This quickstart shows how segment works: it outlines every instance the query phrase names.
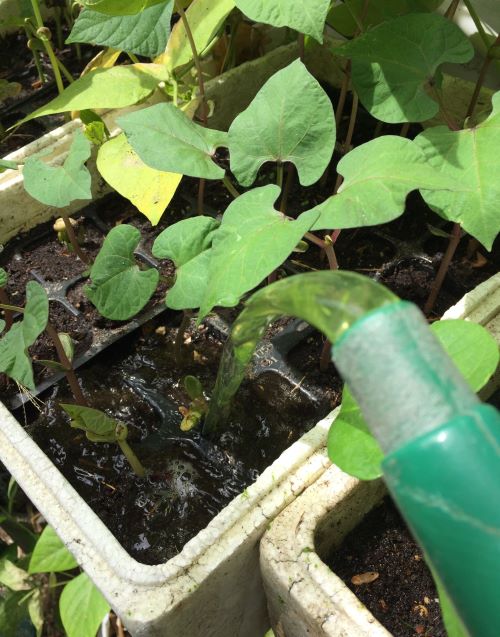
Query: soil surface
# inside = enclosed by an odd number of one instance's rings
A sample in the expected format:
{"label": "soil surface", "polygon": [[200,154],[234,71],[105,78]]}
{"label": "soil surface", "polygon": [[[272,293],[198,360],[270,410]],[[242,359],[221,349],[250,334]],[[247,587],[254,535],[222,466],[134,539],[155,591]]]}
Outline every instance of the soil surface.
{"label": "soil surface", "polygon": [[[371,511],[357,528],[348,535],[339,549],[325,561],[336,574],[344,580],[349,587],[383,625],[396,637],[447,637],[442,621],[438,597],[432,576],[426,564],[421,550],[411,535],[391,499],[387,496],[382,504]],[[367,581],[378,575],[376,579],[364,584],[353,583],[366,574],[374,574]]]}

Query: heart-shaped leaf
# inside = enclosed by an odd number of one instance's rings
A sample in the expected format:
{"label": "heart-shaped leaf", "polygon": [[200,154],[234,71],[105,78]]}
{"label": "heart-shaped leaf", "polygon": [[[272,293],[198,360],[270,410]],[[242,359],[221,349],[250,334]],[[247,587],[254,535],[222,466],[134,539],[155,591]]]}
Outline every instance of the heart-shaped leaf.
{"label": "heart-shaped leaf", "polygon": [[37,541],[29,563],[29,573],[55,573],[73,569],[78,566],[77,562],[52,527],[47,525]]}
{"label": "heart-shaped leaf", "polygon": [[153,64],[136,64],[132,65],[113,66],[112,68],[98,69],[84,75],[72,83],[59,95],[47,104],[38,109],[19,122],[23,123],[37,117],[63,112],[102,108],[102,109],[121,108],[135,104],[149,96],[155,89],[160,81],[168,81],[168,75],[165,69],[159,65]]}
{"label": "heart-shaped leaf", "polygon": [[163,1],[159,4],[154,5],[135,15],[112,16],[89,9],[84,9],[78,17],[66,42],[70,43],[79,42],[108,47],[118,50],[153,58],[163,53],[170,33],[170,23],[174,0]]}
{"label": "heart-shaped leaf", "polygon": [[81,4],[90,9],[109,15],[114,16],[133,15],[142,12],[155,5],[163,3],[165,0],[81,0]]}
{"label": "heart-shaped leaf", "polygon": [[487,119],[476,127],[459,131],[451,131],[444,127],[431,128],[418,135],[414,142],[423,150],[429,164],[438,174],[455,179],[459,187],[453,191],[431,192],[422,188],[421,193],[427,203],[440,215],[445,219],[459,223],[465,230],[476,238],[489,250],[500,229],[500,216],[498,210],[498,203],[500,199],[500,183],[498,177],[500,169],[500,156],[498,152],[500,141],[500,91],[493,96],[493,111]]}
{"label": "heart-shaped leaf", "polygon": [[235,0],[236,5],[246,16],[255,21],[270,24],[276,27],[289,27],[314,38],[322,43],[323,39],[323,33],[326,17],[330,4],[330,0]]}
{"label": "heart-shaped leaf", "polygon": [[125,133],[129,144],[145,164],[157,170],[210,179],[222,179],[225,171],[212,160],[218,147],[227,145],[227,133],[202,127],[194,123],[187,115],[170,103],[162,103],[129,114],[118,119],[118,123]]}
{"label": "heart-shaped leaf", "polygon": [[160,171],[145,165],[127,142],[125,135],[122,134],[108,141],[100,147],[97,159],[97,167],[103,178],[119,193],[130,200],[150,221],[154,226],[158,223],[176,191],[182,178],[181,174]]}
{"label": "heart-shaped leaf", "polygon": [[457,25],[437,14],[415,13],[392,19],[377,26],[337,49],[336,53],[352,58],[352,79],[354,87],[364,107],[375,117],[389,123],[425,121],[439,112],[439,104],[428,95],[429,83],[435,83],[434,76],[440,65],[446,62],[461,63],[469,61],[473,55],[473,47],[466,36]]}
{"label": "heart-shaped leaf", "polygon": [[66,207],[73,201],[79,199],[83,200],[92,198],[91,187],[91,176],[85,165],[91,154],[91,144],[82,131],[76,131],[69,153],[62,166],[49,166],[39,159],[51,151],[46,151],[42,153],[28,158],[24,164],[23,173],[25,190],[33,197],[44,204],[60,208]]}
{"label": "heart-shaped leaf", "polygon": [[35,388],[31,361],[28,354],[28,349],[45,329],[48,321],[48,297],[42,286],[34,281],[29,281],[26,287],[26,302],[22,321],[16,322],[0,341],[0,371],[27,388],[31,390]]}
{"label": "heart-shaped leaf", "polygon": [[59,603],[59,609],[62,621],[67,637],[95,637],[98,630],[105,616],[110,611],[110,606],[96,587],[85,573],[81,574],[67,583],[62,591]]}
{"label": "heart-shaped leaf", "polygon": [[[369,430],[360,409],[346,385],[345,385],[342,400],[342,406],[338,417],[332,424],[328,437],[328,453],[330,460],[339,466],[343,471],[364,480],[371,480],[381,476],[380,464],[383,458],[383,452]],[[497,343],[487,330],[478,324],[461,320],[445,320],[434,323],[431,328],[459,370],[468,382],[473,390],[477,392],[484,386],[496,369],[499,361],[499,349]]]}
{"label": "heart-shaped leaf", "polygon": [[330,100],[315,78],[310,74],[299,59],[279,71],[266,82],[247,109],[234,120],[229,130],[228,137],[231,161],[231,170],[242,185],[248,186],[253,183],[260,167],[266,162],[291,162],[295,164],[301,185],[311,185],[321,177],[331,158],[335,142],[335,123],[333,109]]}
{"label": "heart-shaped leaf", "polygon": [[150,299],[156,288],[159,278],[159,272],[154,268],[141,270],[134,256],[134,251],[138,245],[141,237],[139,230],[127,224],[122,224],[112,229],[107,235],[91,269],[90,276],[92,283],[84,288],[86,295],[104,317],[114,320],[128,320],[140,311]]}
{"label": "heart-shaped leaf", "polygon": [[425,183],[428,189],[439,190],[447,188],[451,190],[460,187],[453,178],[438,173],[426,160],[419,146],[410,140],[397,136],[386,135],[375,139],[354,149],[339,162],[337,170],[345,179],[337,194],[329,198],[314,208],[320,215],[312,230],[350,228],[382,224],[393,220],[404,212],[406,196],[413,190],[420,188]]}
{"label": "heart-shaped leaf", "polygon": [[[290,221],[273,207],[279,193],[278,187],[271,185],[249,191],[232,202],[226,211],[218,229],[214,231],[212,226],[208,223],[206,239],[198,237],[196,255],[193,259],[184,262],[177,272],[176,283],[167,295],[166,305],[175,309],[200,308],[199,321],[216,306],[232,307],[238,303],[241,296],[261,283],[263,279],[283,263],[303,236],[310,228],[317,216],[317,212],[311,211],[302,214],[296,221]],[[198,251],[210,242],[212,246],[202,252]],[[182,257],[187,256],[187,252],[182,251]]]}

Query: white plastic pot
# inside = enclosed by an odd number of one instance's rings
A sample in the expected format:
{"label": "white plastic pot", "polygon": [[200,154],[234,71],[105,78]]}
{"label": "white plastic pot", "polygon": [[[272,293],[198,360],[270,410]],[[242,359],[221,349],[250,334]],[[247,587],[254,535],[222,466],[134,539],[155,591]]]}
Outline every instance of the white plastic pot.
{"label": "white plastic pot", "polygon": [[[386,491],[382,481],[363,482],[345,474],[335,466],[331,466],[317,482],[309,488],[277,517],[261,541],[261,570],[268,601],[271,624],[277,637],[390,637],[390,633],[380,624],[341,579],[332,572],[321,559],[341,544],[343,539],[384,495]],[[479,286],[446,312],[443,318],[460,318],[473,321],[485,326],[500,344],[500,273]],[[498,372],[483,391],[483,398],[489,397],[500,385]]]}

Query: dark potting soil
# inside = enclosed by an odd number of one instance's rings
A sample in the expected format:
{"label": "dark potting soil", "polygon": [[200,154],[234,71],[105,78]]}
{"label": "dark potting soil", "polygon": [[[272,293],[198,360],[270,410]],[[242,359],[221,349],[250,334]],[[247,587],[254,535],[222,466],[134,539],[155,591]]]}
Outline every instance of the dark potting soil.
{"label": "dark potting soil", "polygon": [[[324,561],[338,575],[394,637],[447,637],[442,620],[438,597],[432,577],[423,557],[422,551],[411,535],[391,499],[387,498],[367,515],[358,527],[348,534],[340,547]],[[365,584],[354,584],[351,578],[368,573],[377,573],[379,577]]]}
{"label": "dark potting soil", "polygon": [[273,379],[277,388],[266,393],[266,402],[262,401],[251,383],[244,384],[233,405],[229,425],[210,442],[198,433],[181,433],[179,407],[189,403],[180,379],[187,374],[197,375],[209,394],[213,385],[222,345],[218,335],[205,326],[200,329],[193,328],[186,334],[182,369],[177,368],[174,358],[175,329],[161,323],[153,333],[136,333],[78,372],[82,385],[92,404],[126,423],[129,428],[129,442],[149,472],[146,479],[136,478],[116,445],[90,443],[80,431],[71,429],[57,403],[73,401],[64,385],[56,386],[46,401],[41,416],[29,426],[30,433],[132,556],[144,563],[153,564],[163,562],[174,555],[226,505],[258,476],[274,459],[322,416],[312,404],[287,399],[287,388],[279,378]]}

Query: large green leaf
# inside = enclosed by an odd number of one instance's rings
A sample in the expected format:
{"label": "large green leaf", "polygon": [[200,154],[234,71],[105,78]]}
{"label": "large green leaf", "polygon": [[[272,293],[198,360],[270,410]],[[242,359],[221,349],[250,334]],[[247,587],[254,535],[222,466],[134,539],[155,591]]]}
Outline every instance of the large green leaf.
{"label": "large green leaf", "polygon": [[166,81],[168,77],[167,71],[157,64],[137,64],[124,66],[116,66],[106,69],[98,69],[86,74],[72,83],[58,96],[23,119],[21,123],[37,117],[69,111],[76,111],[101,108],[121,108],[132,105],[148,97],[155,89],[160,81]]}
{"label": "large green leaf", "polygon": [[90,9],[109,15],[114,16],[133,15],[142,12],[155,5],[163,3],[165,0],[80,0],[81,4]]}
{"label": "large green leaf", "polygon": [[[360,409],[345,385],[340,413],[331,426],[328,437],[328,454],[331,461],[336,464],[345,472],[364,480],[371,480],[381,476],[380,464],[383,458],[383,453],[374,437],[370,433]],[[497,368],[499,360],[499,349],[496,341],[485,328],[471,322],[460,320],[445,320],[434,323],[431,328],[457,367],[474,391],[479,391],[486,383]]]}
{"label": "large green leaf", "polygon": [[347,2],[335,5],[329,12],[327,18],[327,23],[344,36],[350,37],[354,35],[362,21],[364,29],[374,26],[392,18],[410,13],[433,11],[442,4],[442,0],[370,0],[365,11],[366,0],[347,0]]}
{"label": "large green leaf", "polygon": [[141,270],[134,256],[134,251],[138,245],[141,237],[139,230],[127,224],[122,224],[112,229],[107,235],[92,267],[90,272],[91,284],[85,287],[86,295],[104,317],[114,320],[128,320],[143,308],[150,299],[156,288],[159,278],[159,272],[154,268]]}
{"label": "large green leaf", "polygon": [[64,588],[60,597],[59,606],[61,618],[67,637],[95,637],[97,631],[105,616],[110,611],[110,606],[99,591],[84,572],[67,584]]}
{"label": "large green leaf", "polygon": [[289,27],[314,38],[320,42],[323,42],[323,33],[326,17],[330,4],[330,0],[235,0],[237,6],[243,13],[254,21],[266,23],[278,27]]}
{"label": "large green leaf", "polygon": [[321,214],[314,226],[313,230],[350,228],[382,224],[397,218],[404,210],[406,197],[410,191],[424,187],[435,190],[460,188],[452,177],[440,174],[427,162],[419,146],[410,140],[397,136],[386,135],[375,139],[354,149],[339,162],[337,170],[345,179],[337,194],[329,198],[314,209]]}
{"label": "large green leaf", "polygon": [[158,56],[164,51],[170,32],[170,23],[174,0],[166,2],[162,0],[161,4],[154,5],[135,15],[111,16],[89,9],[84,9],[78,17],[66,42],[68,43],[81,42],[107,47],[152,58]]}
{"label": "large green leaf", "polygon": [[91,154],[91,144],[82,131],[76,131],[68,156],[61,166],[50,166],[39,159],[51,151],[45,151],[37,155],[28,158],[24,164],[23,173],[25,190],[33,197],[44,204],[60,208],[66,207],[73,201],[79,199],[83,200],[92,198],[91,185],[91,176],[85,165]]}
{"label": "large green leaf", "polygon": [[[201,53],[207,48],[221,27],[226,18],[235,6],[234,0],[193,0],[186,12],[186,16],[197,51]],[[165,52],[157,61],[161,63],[171,70],[189,63],[192,59],[192,49],[183,23],[180,19],[174,27]]]}
{"label": "large green leaf", "polygon": [[373,116],[383,121],[392,123],[412,121],[417,122],[427,120],[438,113],[439,105],[428,93],[428,87],[439,66],[445,62],[464,63],[473,57],[473,48],[468,39],[458,26],[438,14],[415,13],[399,17],[383,23],[336,49],[336,53],[352,58],[352,81],[362,103]]}
{"label": "large green leaf", "polygon": [[[290,221],[275,209],[273,205],[279,194],[277,186],[270,185],[252,190],[237,198],[227,209],[217,231],[208,223],[206,243],[199,235],[197,239],[197,255],[178,269],[176,283],[167,295],[167,306],[175,309],[200,308],[200,320],[215,306],[234,307],[239,301],[241,296],[261,283],[264,278],[281,265],[314,222],[318,213],[311,211],[303,214],[295,221]],[[182,261],[188,255],[187,251],[177,249]],[[211,248],[198,252],[211,241]]]}
{"label": "large green leaf", "polygon": [[176,191],[182,178],[181,174],[160,171],[145,165],[129,144],[123,133],[103,144],[99,149],[97,160],[97,168],[104,179],[119,193],[130,200],[150,221],[154,226],[158,223]]}
{"label": "large green leaf", "polygon": [[60,572],[73,569],[78,565],[75,559],[51,526],[46,526],[39,538],[35,546],[29,565],[29,573],[51,573]]}
{"label": "large green leaf", "polygon": [[206,128],[194,123],[187,115],[170,103],[162,103],[129,114],[118,119],[118,123],[125,133],[128,141],[137,154],[145,164],[158,170],[209,179],[222,179],[225,171],[212,160],[217,147],[227,145],[227,133]]}
{"label": "large green leaf", "polygon": [[460,187],[451,192],[432,192],[422,189],[422,194],[427,203],[439,214],[446,219],[459,223],[469,233],[475,237],[489,250],[500,229],[500,217],[498,203],[500,199],[500,182],[498,178],[500,167],[500,155],[498,151],[500,143],[500,91],[493,96],[493,111],[487,120],[476,127],[459,131],[451,131],[444,127],[431,128],[418,135],[415,141],[422,149],[429,163],[437,174],[446,175],[456,180]]}
{"label": "large green leaf", "polygon": [[331,101],[319,84],[300,60],[296,60],[270,78],[260,90],[248,108],[234,120],[229,130],[228,137],[232,171],[241,184],[247,186],[253,183],[260,167],[266,162],[291,162],[295,164],[301,185],[311,185],[321,177],[331,158],[335,142],[335,121]]}
{"label": "large green leaf", "polygon": [[24,311],[23,320],[15,323],[9,331],[0,339],[0,371],[29,389],[34,390],[34,382],[32,366],[27,350],[44,330],[48,321],[48,297],[41,285],[31,280],[26,287],[26,303]]}
{"label": "large green leaf", "polygon": [[199,216],[192,218],[186,219],[174,224],[163,231],[155,240],[152,250],[153,255],[157,258],[162,259],[171,259],[178,269],[204,251],[211,247],[214,231],[219,227],[220,223],[211,217]]}

